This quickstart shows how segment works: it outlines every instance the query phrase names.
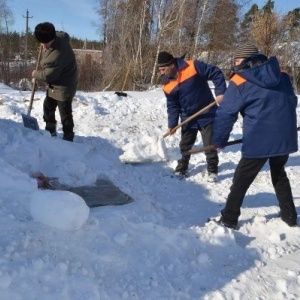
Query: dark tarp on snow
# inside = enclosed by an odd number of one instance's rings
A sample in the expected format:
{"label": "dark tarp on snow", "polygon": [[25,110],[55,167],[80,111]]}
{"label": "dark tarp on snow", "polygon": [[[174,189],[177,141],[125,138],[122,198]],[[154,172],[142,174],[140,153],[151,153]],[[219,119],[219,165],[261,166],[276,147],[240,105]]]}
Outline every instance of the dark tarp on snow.
{"label": "dark tarp on snow", "polygon": [[76,194],[82,197],[90,208],[99,206],[110,205],[121,205],[129,203],[134,200],[128,195],[124,193],[117,187],[108,179],[98,179],[95,185],[93,186],[69,187],[65,189]]}
{"label": "dark tarp on snow", "polygon": [[84,199],[86,203],[90,208],[95,207],[109,205],[121,205],[133,202],[133,199],[128,195],[124,193],[107,178],[106,177],[98,178],[94,185],[90,186],[85,186],[73,187],[61,184],[57,178],[48,177],[41,173],[35,173],[30,175],[37,180],[38,188],[42,189],[46,189],[68,191],[72,192],[78,195]]}

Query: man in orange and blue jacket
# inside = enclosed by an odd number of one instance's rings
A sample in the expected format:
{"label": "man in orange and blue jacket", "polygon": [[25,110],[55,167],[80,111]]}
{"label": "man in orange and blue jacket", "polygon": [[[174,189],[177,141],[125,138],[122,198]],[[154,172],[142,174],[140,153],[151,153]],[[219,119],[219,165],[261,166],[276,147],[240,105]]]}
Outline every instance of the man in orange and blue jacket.
{"label": "man in orange and blue jacket", "polygon": [[[226,89],[226,84],[224,76],[222,72],[218,67],[207,64],[199,60],[186,60],[182,57],[176,58],[170,53],[164,51],[159,53],[158,58],[158,66],[162,79],[163,88],[167,101],[168,125],[170,135],[175,133],[174,127],[178,126],[179,117],[181,118],[181,122],[213,102],[220,102]],[[200,131],[204,147],[211,144],[212,126],[217,106],[214,106],[182,126],[181,133],[180,150],[182,154],[182,158],[178,162],[175,172],[185,175],[188,169],[190,155],[183,154],[192,148],[196,140],[198,131]],[[214,150],[205,152],[207,164],[208,182],[214,182],[217,180],[218,166],[218,155],[217,151]],[[215,100],[208,83],[209,79],[214,83],[216,99]]]}
{"label": "man in orange and blue jacket", "polygon": [[244,197],[248,189],[264,165],[268,160],[270,167],[271,179],[279,204],[281,219],[290,226],[297,226],[297,214],[294,203],[289,180],[285,171],[285,166],[290,154],[298,150],[297,124],[296,108],[298,99],[295,94],[288,74],[280,70],[279,63],[276,57],[268,58],[259,52],[256,46],[249,44],[244,44],[235,51],[233,73],[227,90],[222,101],[219,105],[214,123],[212,143],[214,150],[225,147],[234,123],[236,122],[239,113],[241,113],[243,120],[242,156],[237,166],[225,207],[221,212],[219,223],[230,228],[236,228]]}

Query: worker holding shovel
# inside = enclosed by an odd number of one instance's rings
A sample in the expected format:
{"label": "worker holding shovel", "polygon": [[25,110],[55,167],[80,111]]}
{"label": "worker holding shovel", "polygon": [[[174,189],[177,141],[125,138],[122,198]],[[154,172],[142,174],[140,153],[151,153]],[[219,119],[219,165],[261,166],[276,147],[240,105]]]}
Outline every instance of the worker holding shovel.
{"label": "worker holding shovel", "polygon": [[[163,90],[167,99],[167,106],[169,134],[175,134],[180,116],[182,123],[202,108],[209,106],[212,103],[216,103],[221,101],[226,89],[226,84],[224,76],[222,72],[218,67],[210,65],[198,60],[186,60],[182,57],[178,58],[174,58],[172,54],[164,51],[158,54],[158,68],[162,76]],[[175,172],[185,175],[188,169],[190,155],[185,153],[192,148],[196,140],[198,131],[200,131],[202,137],[203,145],[206,146],[211,144],[212,126],[217,106],[212,104],[206,111],[192,119],[181,127],[181,134],[180,149],[182,157],[178,162]],[[208,175],[207,180],[210,182],[216,182],[218,171],[218,154],[216,150],[205,151]],[[216,98],[215,100],[208,83],[209,79],[214,83]]]}
{"label": "worker holding shovel", "polygon": [[74,53],[70,45],[69,35],[64,32],[56,32],[54,25],[48,22],[44,22],[37,25],[34,32],[36,39],[40,42],[44,49],[43,53],[43,57],[41,61],[41,69],[32,71],[32,77],[45,82],[48,84],[46,97],[44,101],[44,113],[43,117],[46,124],[45,128],[52,136],[56,136],[56,125],[55,112],[57,107],[58,107],[62,124],[63,132],[63,139],[72,142],[74,137],[74,133],[73,131],[74,125],[72,111],[72,100],[76,92],[78,78],[77,69],[77,65]]}
{"label": "worker holding shovel", "polygon": [[242,156],[236,168],[226,203],[218,223],[230,228],[236,228],[241,211],[242,204],[247,191],[262,168],[268,162],[270,169],[271,180],[279,204],[281,220],[290,226],[297,226],[297,213],[294,203],[290,183],[284,168],[290,153],[298,151],[297,120],[296,110],[298,99],[294,92],[289,75],[281,70],[277,58],[273,57],[268,58],[260,52],[254,44],[244,44],[237,48],[234,57],[233,73],[223,100],[219,107],[215,117],[211,149],[217,149],[225,147],[231,131],[239,113],[243,116],[243,132],[241,152]]}

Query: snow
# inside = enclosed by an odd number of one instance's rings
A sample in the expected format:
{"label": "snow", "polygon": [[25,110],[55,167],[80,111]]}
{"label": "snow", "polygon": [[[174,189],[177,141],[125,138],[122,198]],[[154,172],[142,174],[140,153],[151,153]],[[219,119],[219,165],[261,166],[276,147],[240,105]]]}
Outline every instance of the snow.
{"label": "snow", "polygon": [[[240,145],[229,146],[220,152],[220,171],[217,183],[207,183],[205,155],[201,152],[192,156],[189,177],[182,180],[172,176],[178,154],[180,132],[162,139],[167,130],[166,100],[160,88],[145,92],[127,92],[129,97],[119,97],[112,92],[76,93],[77,101],[73,103],[76,136],[73,143],[63,141],[59,116],[58,138],[53,138],[44,130],[34,131],[23,126],[21,114],[27,112],[31,92],[14,90],[0,83],[0,97],[4,103],[0,107],[0,225],[0,300],[46,299],[74,300],[119,299],[179,300],[192,299],[218,300],[239,299],[300,299],[300,227],[290,228],[277,217],[279,211],[266,164],[247,193],[243,206],[238,231],[221,227],[213,222],[206,223],[207,218],[218,216],[225,203],[235,168],[240,157]],[[93,185],[99,177],[107,177],[124,192],[134,199],[132,203],[120,206],[106,206],[89,209],[80,197],[69,192],[38,189],[36,180],[29,175],[35,172],[41,172],[46,176],[58,178],[60,183],[74,186]],[[299,152],[291,154],[286,170],[290,179],[298,215],[300,204],[300,193],[299,180],[300,173]],[[42,113],[44,93],[37,90],[31,116],[37,118],[40,128],[44,128]],[[241,119],[234,126],[230,139],[242,138]],[[121,162],[128,160],[139,162],[147,157],[153,162],[128,164]],[[201,146],[200,136],[195,146]]]}
{"label": "snow", "polygon": [[123,148],[124,153],[119,156],[120,161],[126,163],[135,163],[154,162],[165,161],[170,159],[168,156],[166,146],[163,138],[153,138],[149,136],[145,136],[147,137],[143,137],[138,141],[132,142],[127,144]]}
{"label": "snow", "polygon": [[77,230],[81,228],[83,224],[87,221],[89,214],[89,208],[81,197],[76,194],[66,191],[38,190],[32,194],[32,197],[30,201],[30,211],[31,215],[34,219],[52,227],[61,229],[66,230]]}

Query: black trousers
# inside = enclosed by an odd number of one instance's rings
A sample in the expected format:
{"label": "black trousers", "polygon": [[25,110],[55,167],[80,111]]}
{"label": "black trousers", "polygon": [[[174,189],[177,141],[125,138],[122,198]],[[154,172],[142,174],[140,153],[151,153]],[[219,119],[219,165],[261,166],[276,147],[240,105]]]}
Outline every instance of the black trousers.
{"label": "black trousers", "polygon": [[295,215],[296,211],[293,199],[290,183],[285,171],[284,167],[290,155],[286,155],[282,156],[279,156],[267,158],[255,159],[241,158],[235,171],[232,184],[229,195],[228,195],[225,207],[221,212],[224,219],[235,223],[240,215],[240,209],[242,205],[244,197],[248,189],[266,162],[269,161],[271,177],[271,179],[279,205],[282,214],[287,215]]}
{"label": "black trousers", "polygon": [[[190,159],[190,155],[183,155],[182,153],[186,152],[192,148],[196,140],[198,131],[200,131],[202,139],[203,145],[207,146],[211,144],[211,140],[213,125],[213,123],[212,123],[208,125],[198,130],[199,129],[190,129],[182,128],[181,133],[180,149],[182,156],[182,160],[188,162]],[[218,173],[218,164],[219,162],[218,153],[215,149],[211,151],[205,151],[206,158],[207,164],[207,171],[211,173]]]}
{"label": "black trousers", "polygon": [[46,95],[43,106],[44,113],[43,118],[46,123],[46,131],[48,127],[49,128],[53,127],[53,125],[56,125],[55,112],[57,107],[58,107],[62,125],[64,134],[73,134],[74,125],[72,111],[72,99],[65,101],[58,101]]}

